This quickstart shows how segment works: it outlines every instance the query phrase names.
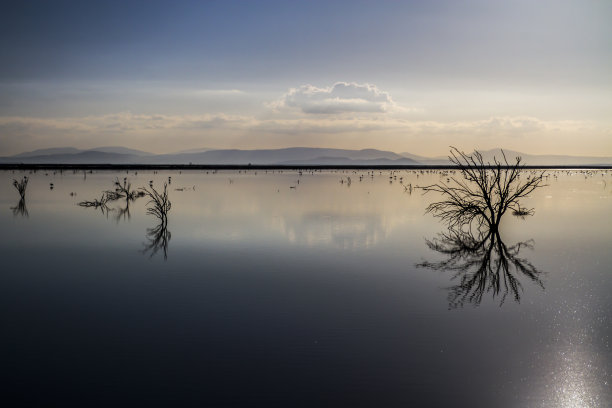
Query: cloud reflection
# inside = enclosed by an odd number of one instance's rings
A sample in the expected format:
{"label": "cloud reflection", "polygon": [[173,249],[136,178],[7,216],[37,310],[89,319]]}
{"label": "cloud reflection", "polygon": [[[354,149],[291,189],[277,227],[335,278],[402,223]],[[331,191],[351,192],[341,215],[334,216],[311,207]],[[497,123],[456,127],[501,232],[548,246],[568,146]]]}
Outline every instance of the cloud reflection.
{"label": "cloud reflection", "polygon": [[348,249],[368,248],[375,245],[387,235],[387,229],[380,215],[370,214],[349,215],[326,213],[309,213],[297,218],[287,217],[283,219],[283,230],[289,241],[293,243],[310,246],[332,246],[337,248]]}

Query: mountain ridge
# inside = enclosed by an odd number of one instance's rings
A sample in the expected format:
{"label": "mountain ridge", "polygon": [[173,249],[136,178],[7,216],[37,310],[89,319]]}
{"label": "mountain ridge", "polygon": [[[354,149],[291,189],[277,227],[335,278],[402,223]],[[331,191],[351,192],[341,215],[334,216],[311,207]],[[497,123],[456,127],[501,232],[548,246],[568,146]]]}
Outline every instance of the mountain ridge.
{"label": "mountain ridge", "polygon": [[[186,151],[169,154],[156,154],[120,146],[109,146],[84,150],[68,147],[41,149],[0,158],[0,163],[23,164],[158,164],[180,165],[195,164],[218,165],[340,165],[447,165],[451,164],[447,157],[427,157],[412,154],[408,152],[396,153],[391,151],[374,149],[344,149],[301,147],[293,147],[277,149],[193,149],[193,152]],[[523,163],[529,165],[586,165],[612,165],[612,157],[549,155],[532,155],[506,149],[497,148],[480,151],[486,163],[493,163],[493,157],[502,160],[502,149],[509,163],[514,163],[515,156],[523,157]]]}

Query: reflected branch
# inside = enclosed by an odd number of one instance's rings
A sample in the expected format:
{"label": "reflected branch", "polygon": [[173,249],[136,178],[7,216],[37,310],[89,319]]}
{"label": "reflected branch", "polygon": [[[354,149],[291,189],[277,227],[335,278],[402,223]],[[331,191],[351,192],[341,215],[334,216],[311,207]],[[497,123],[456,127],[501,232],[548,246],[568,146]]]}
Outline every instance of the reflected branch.
{"label": "reflected branch", "polygon": [[146,254],[150,252],[150,258],[152,257],[162,248],[165,260],[167,259],[168,245],[171,238],[171,232],[167,229],[167,225],[161,223],[152,228],[147,228],[146,236],[147,240],[142,251],[143,254]]}
{"label": "reflected branch", "polygon": [[16,216],[29,217],[29,213],[27,209],[26,204],[25,197],[22,197],[19,201],[17,205],[15,207],[11,207],[14,216]]}
{"label": "reflected branch", "polygon": [[124,221],[129,220],[131,219],[130,206],[130,201],[135,200],[133,199],[131,200],[127,199],[123,207],[119,207],[114,209],[116,212],[114,216],[116,222],[118,223],[122,220]]}
{"label": "reflected branch", "polygon": [[465,303],[480,304],[485,293],[491,292],[494,298],[499,297],[500,307],[509,295],[519,303],[523,288],[520,279],[526,278],[544,290],[542,272],[526,259],[519,255],[524,248],[533,249],[534,244],[533,240],[520,242],[511,246],[506,245],[498,232],[492,232],[476,237],[469,233],[450,230],[446,233],[442,233],[435,239],[426,241],[427,246],[432,250],[445,255],[447,259],[436,262],[422,262],[416,266],[440,271],[444,270],[454,272],[450,280],[459,282],[449,288],[448,300],[450,308],[462,307]]}

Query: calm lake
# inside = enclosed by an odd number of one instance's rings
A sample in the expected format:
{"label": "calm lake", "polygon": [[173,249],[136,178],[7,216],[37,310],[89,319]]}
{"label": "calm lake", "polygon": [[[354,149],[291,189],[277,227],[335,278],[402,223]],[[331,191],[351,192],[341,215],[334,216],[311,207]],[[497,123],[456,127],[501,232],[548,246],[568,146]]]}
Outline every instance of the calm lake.
{"label": "calm lake", "polygon": [[[392,407],[422,406],[465,407],[612,407],[612,171],[549,171],[545,186],[521,203],[536,212],[525,220],[506,213],[501,224],[501,239],[517,261],[533,267],[531,277],[511,267],[496,287],[485,275],[461,281],[485,262],[505,262],[472,254],[459,260],[466,269],[449,269],[450,254],[435,250],[432,245],[447,228],[424,209],[441,196],[407,188],[435,183],[448,177],[442,172],[400,171],[247,171],[89,172],[71,171],[0,172],[1,335],[0,344],[3,397],[21,405],[137,406]],[[125,177],[133,188],[153,186],[161,191],[166,181],[171,205],[166,229],[161,230],[155,217],[146,213],[148,197],[110,202],[107,209],[78,206],[80,201],[97,199]],[[11,181],[29,176],[25,203],[19,204],[19,195]]]}

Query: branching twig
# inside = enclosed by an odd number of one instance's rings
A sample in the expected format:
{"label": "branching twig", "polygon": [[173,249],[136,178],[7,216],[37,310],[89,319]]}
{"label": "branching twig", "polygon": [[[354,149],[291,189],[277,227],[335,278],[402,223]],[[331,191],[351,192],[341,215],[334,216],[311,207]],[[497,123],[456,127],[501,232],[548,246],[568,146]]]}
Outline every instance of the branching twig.
{"label": "branching twig", "polygon": [[[508,209],[520,212],[522,208],[519,204],[520,199],[526,197],[536,189],[543,186],[544,172],[532,173],[525,178],[519,177],[525,172],[521,157],[517,157],[514,164],[510,164],[502,150],[503,162],[493,158],[494,163],[485,163],[482,154],[477,151],[470,155],[452,147],[449,160],[458,167],[462,177],[450,177],[447,182],[442,181],[436,184],[420,187],[425,193],[434,192],[440,193],[443,197],[442,201],[432,203],[427,207],[426,211],[440,218],[448,224],[449,228],[463,230],[497,230],[501,219]],[[524,215],[530,215],[534,212],[530,210]]]}
{"label": "branching twig", "polygon": [[159,192],[150,185],[150,189],[144,188],[139,189],[142,193],[151,198],[147,204],[147,214],[153,215],[159,220],[159,224],[153,228],[147,229],[147,235],[148,243],[145,243],[144,253],[151,251],[151,257],[161,249],[163,249],[164,255],[164,259],[167,259],[167,255],[168,245],[171,235],[167,228],[168,222],[168,213],[171,208],[171,203],[168,196],[167,189],[167,184],[164,184],[163,192]]}
{"label": "branching twig", "polygon": [[25,198],[25,195],[28,182],[29,181],[27,176],[24,176],[21,181],[17,181],[16,179],[13,179],[13,185],[18,191],[22,200],[26,199]]}

